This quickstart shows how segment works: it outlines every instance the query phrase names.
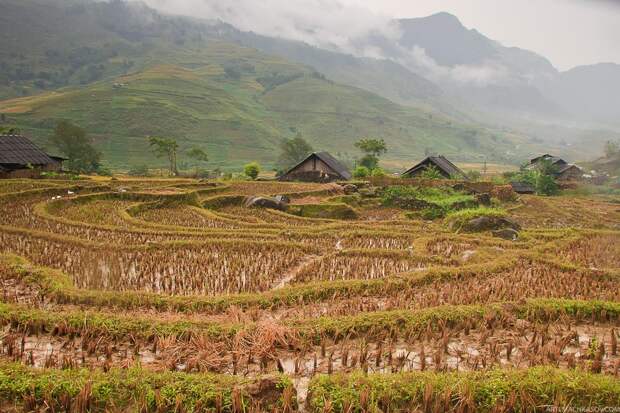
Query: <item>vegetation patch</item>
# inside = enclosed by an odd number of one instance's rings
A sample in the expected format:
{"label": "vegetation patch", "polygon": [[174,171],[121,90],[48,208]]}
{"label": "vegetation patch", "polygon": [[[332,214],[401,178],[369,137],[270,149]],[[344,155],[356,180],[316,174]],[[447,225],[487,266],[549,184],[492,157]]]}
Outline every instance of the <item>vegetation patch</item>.
{"label": "vegetation patch", "polygon": [[357,212],[347,204],[341,203],[328,203],[324,204],[311,204],[293,205],[289,206],[288,212],[295,215],[308,218],[330,219],[345,220],[351,220],[357,218]]}
{"label": "vegetation patch", "polygon": [[168,372],[156,373],[136,367],[125,369],[113,369],[108,371],[80,369],[54,369],[38,370],[11,363],[0,363],[0,399],[4,405],[16,405],[27,411],[46,409],[57,411],[101,412],[115,410],[148,412],[177,411],[197,412],[212,411],[241,413],[253,407],[268,410],[288,404],[288,408],[293,408],[291,394],[286,398],[282,397],[286,389],[290,388],[291,382],[284,376],[273,376],[261,378],[245,379],[238,376],[207,374],[191,374]]}
{"label": "vegetation patch", "polygon": [[474,196],[458,192],[446,187],[437,188],[427,187],[394,186],[383,189],[382,199],[383,205],[416,211],[415,214],[408,214],[409,217],[421,217],[425,219],[434,219],[442,217],[451,212],[467,208],[477,207],[478,203]]}
{"label": "vegetation patch", "polygon": [[339,411],[393,411],[400,412],[421,410],[426,411],[458,412],[469,411],[483,412],[506,411],[537,411],[546,406],[564,409],[580,409],[607,408],[620,405],[620,381],[613,378],[577,371],[567,371],[543,366],[526,370],[493,370],[482,372],[460,373],[436,373],[432,372],[376,375],[364,375],[360,373],[348,375],[318,376],[311,383],[309,405],[312,412]]}

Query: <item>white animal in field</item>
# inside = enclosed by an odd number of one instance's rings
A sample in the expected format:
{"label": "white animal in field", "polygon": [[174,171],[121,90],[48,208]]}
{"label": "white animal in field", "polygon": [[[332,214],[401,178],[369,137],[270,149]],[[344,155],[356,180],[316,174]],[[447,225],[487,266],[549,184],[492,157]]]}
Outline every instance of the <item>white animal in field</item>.
{"label": "white animal in field", "polygon": [[75,193],[69,190],[67,192],[68,195],[74,195]]}
{"label": "white animal in field", "polygon": [[335,246],[335,249],[338,250],[342,250],[343,248],[341,244],[341,240],[338,240]]}

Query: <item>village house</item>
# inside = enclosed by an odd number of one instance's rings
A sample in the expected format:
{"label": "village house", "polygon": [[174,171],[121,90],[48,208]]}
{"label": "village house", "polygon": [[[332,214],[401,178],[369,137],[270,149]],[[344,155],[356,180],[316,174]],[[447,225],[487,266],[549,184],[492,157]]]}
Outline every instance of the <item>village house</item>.
{"label": "village house", "polygon": [[24,136],[10,134],[12,135],[0,135],[0,178],[38,178],[42,172],[58,172],[62,170],[62,162],[66,159],[49,155],[36,146],[34,143]]}
{"label": "village house", "polygon": [[339,161],[327,152],[316,152],[311,154],[305,159],[293,167],[279,178],[282,181],[326,182],[331,182],[339,180],[350,180],[352,176],[348,169]]}
{"label": "village house", "polygon": [[561,158],[549,154],[545,154],[532,159],[526,169],[537,169],[542,161],[547,161],[555,167],[554,175],[557,180],[562,181],[578,180],[582,178],[583,172],[579,167],[573,164],[570,164]]}
{"label": "village house", "polygon": [[453,179],[460,179],[467,180],[466,174],[459,168],[442,155],[437,156],[429,156],[403,173],[402,176],[407,178],[418,177],[424,173],[428,168],[435,167],[444,178]]}

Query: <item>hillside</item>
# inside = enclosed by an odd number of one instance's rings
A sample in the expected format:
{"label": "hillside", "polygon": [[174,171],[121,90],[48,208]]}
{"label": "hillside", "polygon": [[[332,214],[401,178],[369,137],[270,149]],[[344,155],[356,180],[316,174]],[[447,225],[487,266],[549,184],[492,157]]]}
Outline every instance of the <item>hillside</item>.
{"label": "hillside", "polygon": [[[277,156],[277,145],[280,140],[300,132],[318,149],[331,150],[346,160],[358,155],[352,143],[364,136],[384,137],[391,149],[386,160],[410,162],[428,152],[441,152],[461,160],[479,160],[486,155],[502,162],[515,161],[532,150],[522,145],[520,155],[510,151],[523,139],[516,136],[487,130],[475,124],[463,124],[448,116],[400,105],[361,89],[336,83],[309,67],[223,40],[218,26],[185,18],[161,16],[152,10],[136,4],[81,2],[77,5],[62,7],[53,2],[6,0],[5,21],[11,20],[13,26],[1,28],[21,39],[20,63],[7,72],[14,78],[4,83],[0,112],[44,145],[57,120],[69,118],[88,130],[110,166],[121,168],[152,159],[145,143],[148,135],[172,136],[180,140],[182,151],[197,144],[210,152],[210,167],[236,168],[253,158],[271,167]],[[27,35],[18,30],[20,16],[37,16]],[[31,78],[15,79],[16,67],[37,67]],[[2,42],[2,55],[16,53],[12,42]],[[426,93],[438,93],[428,82],[420,81]],[[43,81],[45,77],[57,79],[56,83]],[[16,98],[17,91],[28,96]],[[96,34],[82,36],[82,31]]]}

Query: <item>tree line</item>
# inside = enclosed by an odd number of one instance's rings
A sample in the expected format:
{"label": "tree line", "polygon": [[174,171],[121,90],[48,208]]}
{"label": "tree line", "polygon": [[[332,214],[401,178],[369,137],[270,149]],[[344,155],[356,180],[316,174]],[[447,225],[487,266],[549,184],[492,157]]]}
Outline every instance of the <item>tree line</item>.
{"label": "tree line", "polygon": [[[49,142],[67,158],[66,165],[67,169],[76,173],[110,175],[110,171],[102,165],[102,153],[96,148],[84,129],[66,120],[62,120],[57,123]],[[200,176],[199,166],[206,164],[209,160],[209,156],[204,149],[196,146],[192,147],[180,154],[180,146],[176,139],[165,137],[151,136],[146,138],[150,149],[155,157],[166,160],[170,176],[180,176],[178,160],[181,155],[196,162],[195,176]],[[362,155],[356,162],[357,166],[354,171],[354,176],[361,178],[380,175],[384,172],[379,166],[379,158],[388,151],[384,139],[364,138],[354,144],[361,151]],[[280,153],[277,161],[278,165],[277,175],[281,174],[304,159],[314,151],[313,147],[305,140],[301,134],[297,133],[295,137],[282,140],[279,147]],[[251,179],[256,179],[262,170],[259,162],[250,162],[243,167],[243,174]],[[148,175],[149,165],[134,165],[128,172],[133,175]]]}

